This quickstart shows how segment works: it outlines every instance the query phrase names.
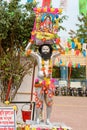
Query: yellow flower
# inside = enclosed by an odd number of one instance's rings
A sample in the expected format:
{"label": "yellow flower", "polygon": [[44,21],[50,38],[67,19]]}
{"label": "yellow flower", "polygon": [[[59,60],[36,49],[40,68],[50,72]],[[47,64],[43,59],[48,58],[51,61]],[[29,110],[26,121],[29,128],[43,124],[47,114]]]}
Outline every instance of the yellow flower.
{"label": "yellow flower", "polygon": [[44,60],[42,60],[42,66],[44,64]]}
{"label": "yellow flower", "polygon": [[44,78],[45,82],[46,80],[46,85],[49,85],[50,83],[50,79],[48,78]]}
{"label": "yellow flower", "polygon": [[32,130],[36,130],[36,128],[32,128]]}
{"label": "yellow flower", "polygon": [[30,126],[26,125],[25,128],[25,130],[30,130]]}
{"label": "yellow flower", "polygon": [[50,60],[49,63],[49,65],[52,65],[52,60]]}
{"label": "yellow flower", "polygon": [[16,112],[17,110],[17,106],[15,105],[14,104],[13,108]]}
{"label": "yellow flower", "polygon": [[54,12],[55,9],[53,8],[49,9],[52,11],[50,12]]}
{"label": "yellow flower", "polygon": [[67,130],[67,128],[64,128],[64,130]]}
{"label": "yellow flower", "polygon": [[53,128],[52,130],[57,130],[57,128]]}
{"label": "yellow flower", "polygon": [[47,12],[47,8],[45,6],[43,9],[44,12]]}
{"label": "yellow flower", "polygon": [[8,105],[11,103],[7,100],[6,102],[5,100],[5,104]]}
{"label": "yellow flower", "polygon": [[62,8],[60,8],[59,11],[59,13],[62,13]]}

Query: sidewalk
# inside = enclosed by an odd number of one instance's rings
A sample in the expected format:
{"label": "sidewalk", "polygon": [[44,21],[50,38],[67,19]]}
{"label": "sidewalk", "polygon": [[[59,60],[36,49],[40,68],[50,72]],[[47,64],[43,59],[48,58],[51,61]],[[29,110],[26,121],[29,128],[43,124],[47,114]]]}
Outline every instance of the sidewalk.
{"label": "sidewalk", "polygon": [[62,122],[71,127],[72,127],[73,130],[87,130],[87,97],[75,97],[59,96],[55,96],[54,99],[54,103],[52,112],[51,117],[51,121],[54,122]]}

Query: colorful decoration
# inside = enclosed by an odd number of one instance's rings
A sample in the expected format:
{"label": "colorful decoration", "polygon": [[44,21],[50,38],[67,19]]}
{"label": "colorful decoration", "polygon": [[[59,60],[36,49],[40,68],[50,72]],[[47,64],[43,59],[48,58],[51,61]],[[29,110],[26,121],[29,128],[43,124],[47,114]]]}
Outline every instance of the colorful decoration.
{"label": "colorful decoration", "polygon": [[[35,84],[34,84],[36,92],[35,94],[36,108],[36,120],[37,124],[40,124],[40,118],[39,118],[41,110],[43,109],[43,102],[45,99],[47,110],[47,117],[46,122],[49,126],[50,124],[50,119],[49,121],[50,116],[50,112],[52,108],[53,101],[54,89],[55,91],[54,81],[52,78],[52,67],[54,63],[53,62],[55,57],[61,55],[59,54],[66,55],[71,54],[71,52],[75,55],[77,56],[83,53],[84,57],[86,55],[85,51],[82,52],[82,45],[84,45],[78,39],[78,38],[71,39],[67,39],[67,40],[63,45],[62,40],[58,35],[59,21],[59,16],[62,12],[62,9],[60,8],[51,8],[50,6],[51,0],[43,0],[42,7],[43,8],[34,8],[34,11],[36,15],[34,26],[34,27],[31,33],[31,39],[27,47],[26,48],[26,54],[27,56],[30,55],[37,59],[38,65],[38,70],[37,79],[35,80]],[[67,66],[70,67],[70,72],[73,65],[75,67],[80,67],[80,64],[74,64],[70,61],[68,61]],[[58,61],[57,65],[64,66],[66,65],[62,59],[58,60]],[[62,127],[59,127],[58,130],[62,130]],[[32,46],[35,46],[35,49],[32,49]],[[58,129],[54,127],[53,130],[54,130]],[[40,130],[40,128],[37,128],[37,130]],[[71,71],[70,74],[71,76]]]}
{"label": "colorful decoration", "polygon": [[66,62],[65,63],[62,59],[58,59],[58,61],[56,58],[54,65],[55,66],[64,66],[68,67],[77,68],[75,67],[80,68],[81,67],[80,63],[76,64],[77,63],[72,63],[72,61],[71,60]]}
{"label": "colorful decoration", "polygon": [[42,129],[47,130],[73,130],[70,128],[66,127],[62,127],[58,128],[60,127],[56,128],[58,127],[54,128],[46,128],[48,127],[44,128],[46,127],[42,128],[38,127],[34,128],[35,127],[32,128],[27,125],[21,125],[17,127],[17,130],[44,130]]}
{"label": "colorful decoration", "polygon": [[41,8],[34,8],[34,12],[36,13],[36,21],[35,23],[36,27],[33,31],[32,35],[34,38],[34,35],[37,39],[42,40],[39,42],[42,42],[45,38],[45,42],[47,40],[51,40],[56,39],[56,35],[58,31],[59,14],[62,12],[62,9],[53,8],[47,7],[43,7]]}
{"label": "colorful decoration", "polygon": [[46,7],[44,6],[49,7],[50,7],[51,3],[51,0],[43,0],[42,5],[42,7]]}
{"label": "colorful decoration", "polygon": [[30,125],[26,125],[25,128],[25,130],[30,130]]}
{"label": "colorful decoration", "polygon": [[[79,55],[83,55],[85,58],[86,54],[86,43],[85,45],[83,37],[80,41],[76,38],[74,39],[66,39],[68,40],[64,42],[63,45],[65,49],[65,52],[67,53],[63,53],[64,55],[69,54],[79,56]],[[61,43],[62,39],[61,38],[57,38],[55,42],[57,44]]]}

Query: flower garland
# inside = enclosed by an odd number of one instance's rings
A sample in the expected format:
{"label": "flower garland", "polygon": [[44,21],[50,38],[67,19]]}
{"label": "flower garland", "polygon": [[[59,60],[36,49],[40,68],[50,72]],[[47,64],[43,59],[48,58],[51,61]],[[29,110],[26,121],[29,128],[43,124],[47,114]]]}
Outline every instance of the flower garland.
{"label": "flower garland", "polygon": [[[48,73],[49,75],[52,74],[52,60],[50,58],[49,60]],[[45,78],[46,76],[45,69],[46,71],[45,62],[43,58],[42,60],[42,66],[41,70],[43,71],[44,75]]]}
{"label": "flower garland", "polygon": [[[54,84],[55,81],[52,77],[51,79],[46,77],[43,79],[45,80],[41,80],[37,78],[35,81],[35,87],[41,87],[40,93],[43,94],[44,93],[45,94],[50,98],[52,98],[54,94],[55,89],[55,85]],[[39,97],[37,92],[35,92],[34,95],[35,95],[36,107],[39,108],[40,108],[43,102]],[[49,100],[48,105],[51,106],[53,102],[51,100],[50,102]],[[50,90],[50,91],[49,92],[49,90]]]}

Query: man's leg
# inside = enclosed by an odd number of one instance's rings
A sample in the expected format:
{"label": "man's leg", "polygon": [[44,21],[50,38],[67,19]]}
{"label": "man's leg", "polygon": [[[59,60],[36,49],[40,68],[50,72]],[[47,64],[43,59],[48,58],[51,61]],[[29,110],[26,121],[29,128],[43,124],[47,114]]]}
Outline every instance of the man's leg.
{"label": "man's leg", "polygon": [[53,98],[52,91],[48,90],[48,95],[47,93],[45,97],[46,107],[46,123],[49,125],[51,125],[50,118],[52,110],[53,99],[52,96]]}
{"label": "man's leg", "polygon": [[42,105],[43,101],[43,94],[41,94],[41,92],[42,88],[37,88],[36,91],[37,94],[36,99],[36,121],[38,125],[40,122],[40,115],[42,107],[43,103]]}
{"label": "man's leg", "polygon": [[52,110],[52,106],[47,106],[47,116],[46,123],[49,125],[51,125],[50,118]]}
{"label": "man's leg", "polygon": [[36,123],[39,124],[40,122],[39,116],[40,114],[41,108],[36,108]]}

